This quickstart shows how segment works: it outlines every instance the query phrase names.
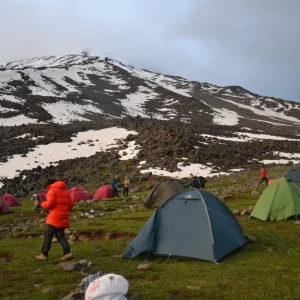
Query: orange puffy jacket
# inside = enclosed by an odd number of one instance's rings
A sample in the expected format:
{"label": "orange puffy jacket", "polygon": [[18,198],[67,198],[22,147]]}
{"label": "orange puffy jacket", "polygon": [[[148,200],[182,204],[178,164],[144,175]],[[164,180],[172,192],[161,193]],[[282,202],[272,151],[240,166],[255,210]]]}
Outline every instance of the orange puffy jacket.
{"label": "orange puffy jacket", "polygon": [[267,176],[267,170],[263,168],[261,171],[260,178],[266,178]]}
{"label": "orange puffy jacket", "polygon": [[53,184],[47,187],[48,191],[45,202],[41,203],[41,207],[50,211],[50,213],[47,217],[46,223],[53,226],[57,228],[70,228],[69,219],[69,211],[74,207],[74,201],[70,199],[70,194],[68,190],[66,190],[66,185],[63,181],[58,181]]}

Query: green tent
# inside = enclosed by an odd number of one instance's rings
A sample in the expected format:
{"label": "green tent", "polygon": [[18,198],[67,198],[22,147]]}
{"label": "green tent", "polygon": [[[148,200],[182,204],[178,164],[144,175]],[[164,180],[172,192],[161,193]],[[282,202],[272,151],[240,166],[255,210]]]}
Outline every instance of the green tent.
{"label": "green tent", "polygon": [[277,179],[265,189],[263,193],[260,197],[255,206],[250,216],[266,221],[268,218],[272,221],[277,221],[289,218],[289,217],[299,215],[300,213],[300,188],[294,183],[291,180],[282,178]]}

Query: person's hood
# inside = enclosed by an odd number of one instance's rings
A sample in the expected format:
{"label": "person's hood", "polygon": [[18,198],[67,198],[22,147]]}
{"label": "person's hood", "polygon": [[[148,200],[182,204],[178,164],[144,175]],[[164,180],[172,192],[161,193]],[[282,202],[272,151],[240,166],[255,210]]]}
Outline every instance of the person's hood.
{"label": "person's hood", "polygon": [[47,189],[48,190],[52,188],[65,189],[66,189],[66,185],[65,182],[61,181],[58,181],[48,186]]}

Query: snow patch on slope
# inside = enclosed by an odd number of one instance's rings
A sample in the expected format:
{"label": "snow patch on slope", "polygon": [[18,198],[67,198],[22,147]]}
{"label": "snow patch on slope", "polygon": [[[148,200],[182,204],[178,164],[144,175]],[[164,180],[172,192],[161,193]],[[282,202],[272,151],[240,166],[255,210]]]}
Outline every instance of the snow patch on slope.
{"label": "snow patch on slope", "polygon": [[75,104],[64,101],[60,101],[60,102],[48,104],[43,104],[42,107],[51,114],[53,118],[53,122],[60,124],[67,124],[73,121],[87,121],[89,120],[81,116],[88,113],[98,113],[103,114],[102,110],[96,107],[91,104],[87,104],[83,105]]}
{"label": "snow patch on slope", "polygon": [[8,118],[0,118],[0,126],[8,127],[9,126],[17,126],[25,124],[34,124],[39,123],[37,119],[35,119],[29,118],[22,114],[20,115]]}
{"label": "snow patch on slope", "polygon": [[200,175],[206,177],[208,177],[218,175],[228,175],[229,173],[222,172],[220,173],[213,173],[213,168],[205,165],[199,164],[191,164],[187,166],[183,166],[183,162],[178,162],[177,167],[181,170],[179,171],[171,172],[157,168],[149,168],[145,170],[141,170],[140,172],[144,174],[150,172],[155,175],[176,178],[184,178],[189,177],[191,173],[196,175]]}
{"label": "snow patch on slope", "polygon": [[[100,130],[90,130],[86,132],[79,132],[76,136],[72,138],[72,142],[64,143],[51,143],[47,145],[37,145],[33,152],[28,152],[26,157],[21,157],[21,155],[16,155],[9,159],[8,162],[0,164],[0,177],[14,178],[19,173],[15,170],[23,170],[35,168],[40,165],[43,168],[52,164],[55,165],[59,160],[73,159],[81,157],[89,157],[100,151],[104,151],[112,148],[117,147],[116,140],[125,138],[130,134],[138,134],[134,131],[129,131],[123,128],[112,127]],[[93,140],[94,146],[89,146],[88,140]],[[81,142],[85,142],[86,144],[77,145]]]}
{"label": "snow patch on slope", "polygon": [[148,88],[141,86],[138,89],[138,91],[132,94],[127,94],[126,99],[122,99],[120,100],[123,107],[127,110],[127,114],[132,116],[136,116],[139,115],[144,118],[148,118],[149,117],[146,113],[144,107],[145,103],[150,100],[154,99],[159,95],[156,93],[152,92],[152,90]]}
{"label": "snow patch on slope", "polygon": [[223,109],[212,108],[215,112],[216,114],[212,115],[214,116],[213,121],[216,124],[229,126],[233,126],[238,124],[239,123],[239,119],[237,113],[223,108]]}

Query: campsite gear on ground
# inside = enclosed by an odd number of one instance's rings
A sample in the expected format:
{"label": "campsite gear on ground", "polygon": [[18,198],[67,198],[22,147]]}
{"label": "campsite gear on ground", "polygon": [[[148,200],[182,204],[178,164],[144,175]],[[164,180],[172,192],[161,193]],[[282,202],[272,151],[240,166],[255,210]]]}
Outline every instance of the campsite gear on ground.
{"label": "campsite gear on ground", "polygon": [[114,274],[107,274],[102,276],[94,281],[90,283],[86,291],[85,300],[124,300],[128,299],[124,296],[128,293],[129,284],[127,280],[123,276]]}
{"label": "campsite gear on ground", "polygon": [[70,299],[71,300],[84,300],[85,298],[85,297],[84,293],[76,293],[72,295]]}
{"label": "campsite gear on ground", "polygon": [[20,201],[13,196],[14,195],[9,194],[5,194],[0,198],[10,207],[12,207],[21,206],[21,205]]}
{"label": "campsite gear on ground", "polygon": [[259,187],[261,183],[265,182],[267,187],[268,185],[267,171],[265,167],[264,166],[261,170],[260,177],[261,178],[259,183],[258,186]]}
{"label": "campsite gear on ground", "polygon": [[169,179],[171,180],[166,180],[161,182],[156,185],[148,195],[144,198],[143,202],[145,207],[151,208],[155,208],[159,207],[164,203],[171,197],[176,194],[176,193],[185,189],[185,184],[182,182],[178,180],[174,179]]}
{"label": "campsite gear on ground", "polygon": [[118,187],[116,183],[116,179],[114,178],[113,178],[111,186],[112,188],[112,198],[119,197]]}
{"label": "campsite gear on ground", "polygon": [[[69,191],[66,190],[66,184],[60,180],[48,185],[47,201],[40,204],[43,209],[48,209],[51,213],[47,216],[46,225],[46,230],[44,236],[44,241],[41,252],[46,258],[50,249],[53,237],[55,236],[62,247],[64,255],[63,259],[71,259],[70,248],[69,244],[66,239],[64,233],[65,228],[70,228],[69,219],[70,211],[74,205],[74,201],[71,200]],[[36,257],[37,261],[38,259],[43,257],[41,255]]]}
{"label": "campsite gear on ground", "polygon": [[97,279],[106,274],[104,273],[100,271],[100,272],[95,273],[97,274],[92,274],[84,278],[77,287],[79,289],[84,292],[86,292],[87,289],[90,283],[95,281]]}
{"label": "campsite gear on ground", "polygon": [[300,183],[300,169],[298,168],[292,168],[287,174],[287,178],[290,179],[296,183]]}
{"label": "campsite gear on ground", "polygon": [[10,207],[8,206],[6,202],[1,199],[0,200],[0,214],[6,214],[11,213]]}
{"label": "campsite gear on ground", "polygon": [[92,198],[90,193],[85,188],[79,187],[74,187],[69,190],[70,191],[70,195],[71,199],[75,202],[78,202],[84,200],[91,200]]}
{"label": "campsite gear on ground", "polygon": [[128,197],[128,193],[129,189],[130,181],[128,177],[125,177],[123,191],[123,195],[124,197]]}
{"label": "campsite gear on ground", "polygon": [[96,200],[98,200],[112,198],[113,192],[112,187],[109,185],[103,185],[105,186],[101,186],[96,192],[93,199]]}
{"label": "campsite gear on ground", "polygon": [[214,195],[205,191],[196,189],[187,190],[181,191],[174,195],[155,212],[134,240],[127,247],[123,255],[123,259],[131,259],[141,254],[160,256],[192,258],[217,262],[225,256],[236,249],[243,246],[247,241],[243,233],[240,225],[228,207]]}
{"label": "campsite gear on ground", "polygon": [[266,188],[258,200],[250,216],[265,221],[269,219],[272,221],[277,221],[286,219],[292,216],[296,216],[300,214],[300,189],[292,180],[283,178],[278,178],[270,185]]}

